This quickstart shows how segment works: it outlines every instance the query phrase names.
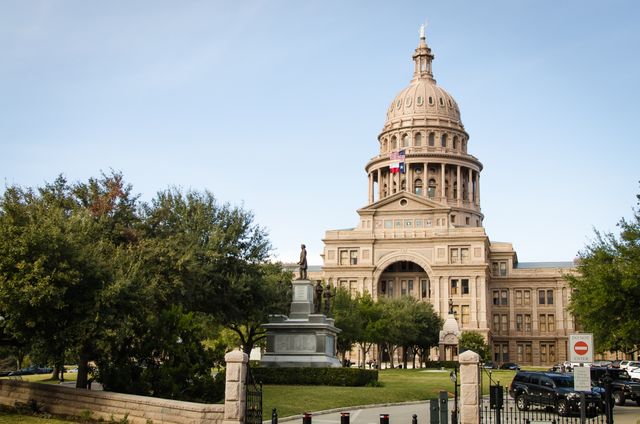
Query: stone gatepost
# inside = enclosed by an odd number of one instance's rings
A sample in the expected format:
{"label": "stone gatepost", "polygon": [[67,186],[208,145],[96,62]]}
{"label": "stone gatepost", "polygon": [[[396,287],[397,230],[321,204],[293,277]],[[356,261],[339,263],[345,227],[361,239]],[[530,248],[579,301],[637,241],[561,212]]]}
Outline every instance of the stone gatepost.
{"label": "stone gatepost", "polygon": [[226,370],[225,399],[223,424],[242,424],[245,420],[245,412],[246,398],[245,383],[247,371],[248,355],[238,349],[225,354]]}
{"label": "stone gatepost", "polygon": [[480,390],[479,367],[480,358],[478,354],[472,351],[468,350],[459,355],[460,373],[460,424],[479,424],[480,402]]}

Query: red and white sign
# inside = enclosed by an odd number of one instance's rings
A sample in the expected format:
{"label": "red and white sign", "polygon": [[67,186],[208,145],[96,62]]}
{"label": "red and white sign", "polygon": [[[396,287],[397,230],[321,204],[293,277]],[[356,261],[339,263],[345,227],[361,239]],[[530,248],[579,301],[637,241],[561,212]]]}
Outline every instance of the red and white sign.
{"label": "red and white sign", "polygon": [[573,334],[569,336],[569,361],[575,363],[593,363],[593,335],[588,333],[584,333],[582,334]]}

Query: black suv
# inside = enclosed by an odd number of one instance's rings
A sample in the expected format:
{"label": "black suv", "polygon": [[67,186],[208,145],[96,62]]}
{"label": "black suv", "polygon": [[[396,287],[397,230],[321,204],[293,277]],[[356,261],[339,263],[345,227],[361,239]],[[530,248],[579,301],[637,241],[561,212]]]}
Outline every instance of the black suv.
{"label": "black suv", "polygon": [[[521,410],[527,410],[532,405],[554,408],[559,415],[566,416],[572,413],[580,413],[580,392],[575,390],[573,376],[569,374],[563,374],[548,372],[518,372],[512,381],[508,393],[515,399],[517,408]],[[598,409],[602,410],[603,406],[601,396],[593,391],[584,392],[586,397],[587,410],[588,416],[595,416]]]}
{"label": "black suv", "polygon": [[599,367],[591,367],[591,375],[592,385],[600,387],[604,389],[605,384],[605,380],[608,375],[611,380],[611,389],[612,397],[616,405],[624,405],[627,399],[635,400],[640,407],[640,383],[632,380],[626,370],[622,369]]}

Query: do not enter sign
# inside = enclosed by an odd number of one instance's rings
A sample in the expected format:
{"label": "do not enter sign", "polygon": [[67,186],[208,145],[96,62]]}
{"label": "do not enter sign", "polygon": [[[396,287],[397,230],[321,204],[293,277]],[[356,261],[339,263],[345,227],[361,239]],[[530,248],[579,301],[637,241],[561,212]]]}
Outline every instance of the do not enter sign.
{"label": "do not enter sign", "polygon": [[589,349],[587,343],[583,341],[579,341],[575,343],[574,348],[575,353],[582,356],[587,354]]}
{"label": "do not enter sign", "polygon": [[570,361],[578,363],[593,363],[593,334],[574,334],[569,336],[569,345]]}

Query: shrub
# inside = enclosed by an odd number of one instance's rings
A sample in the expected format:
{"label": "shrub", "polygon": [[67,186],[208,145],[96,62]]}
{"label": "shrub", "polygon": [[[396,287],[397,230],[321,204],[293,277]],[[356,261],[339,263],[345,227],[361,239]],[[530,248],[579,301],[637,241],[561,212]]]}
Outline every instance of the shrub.
{"label": "shrub", "polygon": [[314,385],[337,386],[348,386],[353,387],[371,385],[378,381],[378,371],[355,368],[323,368],[301,367],[299,368],[253,368],[251,371],[255,380],[264,384],[287,385]]}
{"label": "shrub", "polygon": [[460,364],[456,361],[428,361],[424,364],[426,368],[437,368],[435,369],[444,368],[454,368]]}

